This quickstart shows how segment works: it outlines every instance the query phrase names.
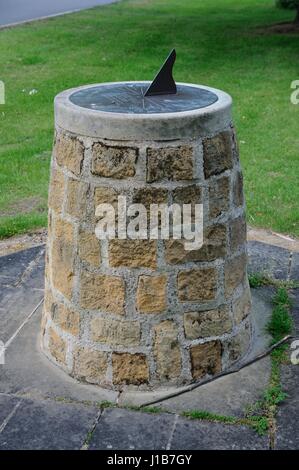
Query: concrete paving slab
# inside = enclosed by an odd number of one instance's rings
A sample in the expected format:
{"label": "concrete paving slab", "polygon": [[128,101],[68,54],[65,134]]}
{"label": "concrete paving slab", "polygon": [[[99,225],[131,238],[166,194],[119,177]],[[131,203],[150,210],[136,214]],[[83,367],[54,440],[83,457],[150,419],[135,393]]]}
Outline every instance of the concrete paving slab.
{"label": "concrete paving slab", "polygon": [[269,449],[269,445],[267,436],[260,437],[256,432],[244,426],[230,425],[192,420],[180,418],[175,429],[171,445],[171,449],[176,450],[190,450],[194,449],[203,450],[264,450]]}
{"label": "concrete paving slab", "polygon": [[0,275],[8,277],[14,279],[16,283],[20,278],[28,266],[30,262],[34,261],[40,253],[44,251],[44,246],[37,246],[24,250],[20,251],[4,256],[0,256]]}
{"label": "concrete paving slab", "polygon": [[200,386],[194,390],[160,402],[155,405],[159,406],[168,411],[178,412],[194,410],[202,410],[222,415],[242,417],[247,406],[255,402],[262,397],[263,393],[269,382],[271,365],[269,357],[262,360],[243,369],[237,373],[220,378],[208,384]]}
{"label": "concrete paving slab", "polygon": [[0,394],[0,429],[1,429],[4,422],[9,416],[12,411],[13,411],[15,407],[20,401],[21,400],[15,397],[3,395]]}
{"label": "concrete paving slab", "polygon": [[95,408],[81,405],[57,403],[49,401],[23,400],[19,408],[9,421],[0,435],[0,450],[29,450],[76,450],[81,448],[89,432],[93,426],[99,411]]}
{"label": "concrete paving slab", "polygon": [[287,393],[287,399],[280,405],[276,420],[276,449],[285,450],[283,449],[294,450],[299,450],[299,421],[298,417],[299,403],[298,389],[299,383],[299,365],[289,365],[287,366],[283,366],[281,374],[281,378],[283,386],[283,390]]}
{"label": "concrete paving slab", "polygon": [[89,448],[92,450],[105,450],[109,449],[118,450],[130,449],[141,450],[151,450],[166,449],[168,442],[170,438],[172,429],[175,423],[175,416],[168,414],[157,414],[143,413],[121,409],[105,409],[93,434]]}
{"label": "concrete paving slab", "polygon": [[40,350],[39,345],[40,324],[42,307],[40,307],[6,351],[5,358],[5,365],[0,366],[0,392],[12,394],[25,395],[32,397],[43,397],[62,398],[77,401],[83,401],[100,402],[106,400],[113,402],[117,399],[118,393],[116,392],[78,383],[49,361]]}
{"label": "concrete paving slab", "polygon": [[5,343],[9,340],[16,331],[36,307],[43,298],[44,295],[42,290],[33,289],[29,289],[26,284],[20,286],[17,288],[6,288],[4,294],[0,300],[0,340]]}
{"label": "concrete paving slab", "polygon": [[289,266],[290,254],[288,250],[283,248],[259,242],[251,241],[253,242],[248,243],[248,251],[249,261],[248,272],[252,274],[255,273],[263,273],[267,274],[276,279],[287,279],[289,270]]}
{"label": "concrete paving slab", "polygon": [[44,253],[45,249],[43,246],[39,246],[8,255],[0,258],[0,282],[1,286],[0,293],[0,340],[6,343],[15,332],[30,314],[43,297],[44,259]]}
{"label": "concrete paving slab", "polygon": [[299,281],[299,253],[292,253],[291,264],[290,275],[290,279],[294,280]]}

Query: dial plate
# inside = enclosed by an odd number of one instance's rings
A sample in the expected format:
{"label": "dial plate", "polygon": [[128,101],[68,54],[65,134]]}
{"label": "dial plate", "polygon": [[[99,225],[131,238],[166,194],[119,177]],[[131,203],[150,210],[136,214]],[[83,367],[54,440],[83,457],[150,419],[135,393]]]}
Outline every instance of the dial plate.
{"label": "dial plate", "polygon": [[152,96],[146,97],[144,96],[150,82],[148,83],[127,83],[100,85],[88,88],[75,92],[70,96],[70,101],[74,104],[86,108],[99,111],[129,114],[149,114],[174,113],[193,110],[203,108],[211,105],[218,100],[218,96],[211,91],[192,86],[184,85],[177,85],[177,94]]}

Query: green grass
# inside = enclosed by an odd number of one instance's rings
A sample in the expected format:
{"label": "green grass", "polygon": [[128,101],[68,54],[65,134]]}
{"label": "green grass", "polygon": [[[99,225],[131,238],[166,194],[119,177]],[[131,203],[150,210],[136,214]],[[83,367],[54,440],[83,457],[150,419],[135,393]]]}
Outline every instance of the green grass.
{"label": "green grass", "polygon": [[289,311],[291,306],[291,302],[289,298],[287,290],[284,288],[279,288],[276,293],[273,300],[274,306],[271,318],[267,326],[267,330],[272,336],[272,340],[273,344],[279,341],[285,336],[292,332],[293,322]]}
{"label": "green grass", "polygon": [[299,282],[294,280],[283,280],[275,279],[266,273],[265,274],[261,273],[253,273],[248,275],[248,277],[249,283],[251,288],[256,288],[266,286],[272,286],[278,288],[288,289],[297,288],[299,287]]}
{"label": "green grass", "polygon": [[[244,171],[249,224],[299,236],[299,186],[298,182],[299,162],[298,106],[290,105],[290,82],[298,78],[298,35],[261,34],[260,28],[292,18],[294,13],[275,9],[274,0],[218,0],[214,3],[209,0],[125,0],[120,3],[0,31],[0,79],[6,84],[6,104],[0,106],[0,238],[46,224],[47,192],[49,173],[49,152],[52,146],[53,128],[53,100],[55,95],[64,89],[90,83],[122,80],[151,79],[170,49],[175,46],[178,54],[175,75],[176,80],[206,84],[227,90],[234,98],[234,118],[240,140],[241,160]],[[18,202],[33,198],[38,205],[21,210]],[[38,93],[29,95],[31,89],[37,89]]]}

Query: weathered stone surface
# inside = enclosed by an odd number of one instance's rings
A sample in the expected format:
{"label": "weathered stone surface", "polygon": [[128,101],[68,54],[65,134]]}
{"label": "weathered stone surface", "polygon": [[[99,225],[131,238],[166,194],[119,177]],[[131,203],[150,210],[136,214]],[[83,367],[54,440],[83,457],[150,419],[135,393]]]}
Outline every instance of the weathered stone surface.
{"label": "weathered stone surface", "polygon": [[186,338],[191,340],[201,338],[216,336],[220,336],[231,331],[232,327],[232,321],[229,315],[228,308],[225,306],[223,306],[218,308],[207,311],[197,312],[190,312],[184,314],[184,324],[185,334]]}
{"label": "weathered stone surface", "polygon": [[166,289],[167,281],[167,275],[151,276],[141,275],[138,280],[137,297],[137,308],[140,313],[158,313],[164,311],[167,307]]}
{"label": "weathered stone surface", "polygon": [[225,274],[225,293],[228,298],[237,287],[244,279],[246,274],[246,269],[247,257],[245,253],[242,253],[234,258],[225,262],[225,268],[224,266]]}
{"label": "weathered stone surface", "polygon": [[59,170],[53,168],[52,171],[50,184],[49,188],[49,192],[48,203],[49,207],[59,214],[61,213],[63,204],[64,196],[64,177],[63,173]]}
{"label": "weathered stone surface", "polygon": [[241,216],[231,221],[229,227],[230,245],[231,251],[237,250],[240,246],[246,243],[247,230],[246,225],[246,220],[244,216]]}
{"label": "weathered stone surface", "polygon": [[52,243],[52,252],[51,254],[52,262],[51,266],[52,268],[51,272],[53,285],[56,288],[69,299],[71,298],[73,284],[74,270],[74,258],[73,251],[74,247],[73,230],[73,225],[61,219],[55,219],[55,237]]}
{"label": "weathered stone surface", "polygon": [[215,218],[219,216],[229,209],[230,199],[230,178],[226,176],[222,176],[222,177],[216,180],[210,180],[209,189],[209,214],[210,218]]}
{"label": "weathered stone surface", "polygon": [[117,239],[109,241],[109,263],[111,267],[117,267],[121,266],[135,268],[142,267],[155,268],[157,263],[157,245],[155,240],[122,240]]}
{"label": "weathered stone surface", "polygon": [[178,329],[174,321],[166,320],[157,325],[154,329],[154,333],[155,337],[154,342],[154,355],[156,363],[156,372],[160,380],[170,380],[179,377],[181,370],[181,356],[178,338]]}
{"label": "weathered stone surface", "polygon": [[109,318],[105,318],[94,318],[91,322],[90,328],[91,330],[91,337],[93,341],[99,342],[111,345],[120,345],[129,347],[138,346],[140,342],[140,323],[137,321],[129,321],[117,320]]}
{"label": "weathered stone surface", "polygon": [[233,184],[233,201],[234,205],[238,207],[243,205],[244,203],[243,183],[243,177],[241,172],[238,172],[235,177]]}
{"label": "weathered stone surface", "polygon": [[66,211],[68,214],[76,218],[81,218],[86,219],[86,203],[88,195],[89,186],[85,183],[78,180],[73,179],[69,179],[67,183],[67,192]]}
{"label": "weathered stone surface", "polygon": [[74,352],[74,359],[72,375],[78,379],[83,380],[89,383],[96,384],[103,384],[105,381],[108,364],[107,356],[107,352],[98,351],[86,348],[77,347]]}
{"label": "weathered stone surface", "polygon": [[149,378],[149,370],[146,355],[138,353],[137,354],[121,353],[113,353],[112,356],[113,378],[113,382],[115,385],[122,384],[126,384],[139,385],[148,382]]}
{"label": "weathered stone surface", "polygon": [[133,203],[143,204],[147,209],[148,210],[149,209],[151,204],[156,204],[167,203],[168,197],[168,193],[167,189],[159,188],[148,187],[144,187],[142,188],[136,189],[134,190],[133,199]]}
{"label": "weathered stone surface", "polygon": [[194,261],[192,262],[201,261],[211,261],[219,258],[223,258],[226,254],[226,225],[218,224],[206,228],[204,231],[204,244],[199,250],[185,250],[184,244],[186,240],[169,240],[165,241],[165,258],[167,263],[172,264],[179,264]]}
{"label": "weathered stone surface", "polygon": [[100,258],[100,241],[96,237],[94,233],[87,232],[82,230],[79,234],[79,253],[80,259],[86,262],[95,267],[99,266],[101,261]]}
{"label": "weathered stone surface", "polygon": [[53,322],[59,327],[65,331],[75,336],[78,336],[80,327],[80,316],[78,312],[73,309],[71,309],[59,302],[54,302],[51,306],[50,312]]}
{"label": "weathered stone surface", "polygon": [[181,205],[184,204],[200,204],[202,201],[202,187],[196,184],[192,184],[192,185],[177,187],[173,192],[173,202]]}
{"label": "weathered stone surface", "polygon": [[99,142],[93,145],[92,152],[92,173],[99,176],[120,179],[122,179],[134,176],[136,171],[135,166],[138,156],[138,148],[125,147],[109,146]]}
{"label": "weathered stone surface", "polygon": [[219,134],[212,138],[208,138],[203,140],[204,158],[204,169],[205,177],[208,178],[213,175],[219,174],[228,169],[232,168],[233,164],[232,142],[231,135],[230,131],[226,131]]}
{"label": "weathered stone surface", "polygon": [[96,187],[94,191],[94,204],[95,208],[99,205],[108,203],[114,205],[112,206],[117,207],[119,193],[115,189],[104,186],[99,186],[101,187]]}
{"label": "weathered stone surface", "polygon": [[49,333],[48,331],[49,337],[48,344],[49,350],[52,356],[60,363],[65,364],[67,347],[65,341],[55,332],[53,328],[49,328]]}
{"label": "weathered stone surface", "polygon": [[245,355],[249,348],[251,339],[249,326],[246,325],[246,328],[242,328],[242,330],[235,336],[231,339],[226,342],[225,346],[228,350],[229,361],[232,363],[240,359]]}
{"label": "weathered stone surface", "polygon": [[54,155],[58,164],[65,167],[76,175],[80,175],[83,161],[84,157],[84,147],[82,143],[75,137],[68,136],[62,133],[57,133],[54,148]]}
{"label": "weathered stone surface", "polygon": [[221,372],[221,366],[222,346],[220,340],[215,340],[217,341],[212,341],[202,344],[195,345],[190,348],[190,352],[192,368],[192,375],[194,379],[199,379],[203,377],[208,374],[213,375]]}
{"label": "weathered stone surface", "polygon": [[199,301],[212,300],[215,298],[217,291],[217,282],[218,276],[216,268],[203,268],[201,269],[194,269],[185,271],[181,271],[178,275],[178,296],[180,301]]}
{"label": "weathered stone surface", "polygon": [[189,180],[193,179],[193,148],[190,146],[184,145],[186,146],[157,148],[147,148],[147,182],[153,182],[163,180]]}
{"label": "weathered stone surface", "polygon": [[248,285],[242,294],[238,299],[233,302],[233,313],[235,321],[238,325],[240,323],[249,315],[251,307],[251,295],[249,285]]}
{"label": "weathered stone surface", "polygon": [[101,310],[117,314],[124,314],[125,287],[124,282],[121,277],[106,275],[99,275],[90,273],[86,271],[81,272],[80,287],[80,304],[82,308],[96,310]]}

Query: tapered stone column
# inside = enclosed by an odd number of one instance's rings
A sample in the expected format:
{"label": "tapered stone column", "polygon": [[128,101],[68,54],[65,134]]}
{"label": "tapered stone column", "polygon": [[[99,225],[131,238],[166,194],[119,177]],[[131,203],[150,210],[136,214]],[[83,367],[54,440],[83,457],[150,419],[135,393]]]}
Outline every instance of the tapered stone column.
{"label": "tapered stone column", "polygon": [[[222,91],[201,87],[217,95],[218,101],[204,108],[181,112],[145,114],[103,112],[78,106],[69,99],[78,90],[69,90],[57,96],[55,102],[55,141],[52,160],[49,199],[49,226],[44,310],[42,325],[42,348],[46,355],[67,373],[79,380],[113,389],[122,389],[127,386],[149,389],[170,385],[178,386],[219,373],[244,357],[250,347],[251,337],[250,293],[246,270],[246,228],[242,176],[235,133],[231,118],[231,98]],[[185,251],[183,240],[97,240],[95,233],[96,222],[95,209],[100,203],[112,203],[116,208],[118,195],[126,196],[129,203],[142,203],[147,207],[153,203],[202,203],[204,214],[204,245],[199,250]]]}

